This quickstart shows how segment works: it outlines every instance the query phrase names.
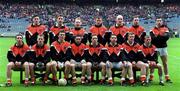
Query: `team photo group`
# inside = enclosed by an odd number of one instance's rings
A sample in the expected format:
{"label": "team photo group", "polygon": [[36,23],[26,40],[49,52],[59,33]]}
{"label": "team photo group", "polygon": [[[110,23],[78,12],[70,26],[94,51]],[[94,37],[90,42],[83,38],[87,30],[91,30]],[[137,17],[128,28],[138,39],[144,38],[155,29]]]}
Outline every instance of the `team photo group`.
{"label": "team photo group", "polygon": [[[36,85],[37,80],[35,73],[36,69],[44,69],[45,73],[42,78],[42,84],[46,86],[50,77],[53,85],[58,85],[59,81],[58,70],[62,70],[63,74],[61,78],[71,85],[75,85],[79,83],[76,69],[80,69],[81,76],[80,77],[80,84],[92,84],[96,75],[94,75],[94,71],[99,70],[100,74],[100,79],[97,84],[107,85],[111,85],[116,84],[114,78],[113,74],[112,69],[119,69],[116,71],[121,72],[120,79],[116,80],[119,84],[123,86],[128,85],[132,86],[139,82],[143,86],[147,85],[154,80],[154,70],[157,69],[159,78],[159,85],[163,86],[167,83],[172,83],[169,75],[168,68],[168,61],[167,42],[169,38],[169,31],[167,26],[163,24],[163,19],[160,17],[156,18],[154,26],[149,32],[146,32],[143,26],[140,25],[140,21],[138,16],[134,16],[132,20],[132,26],[128,27],[125,24],[122,15],[119,15],[114,19],[116,23],[109,28],[103,25],[103,18],[98,16],[94,18],[95,24],[88,29],[83,28],[81,18],[74,19],[74,24],[73,28],[67,27],[64,23],[64,17],[60,15],[56,17],[56,21],[52,27],[48,29],[45,25],[41,24],[40,17],[36,15],[32,17],[32,23],[27,26],[27,30],[25,32],[25,36],[21,34],[16,35],[14,45],[12,45],[7,53],[7,58],[8,60],[6,77],[7,79],[6,86],[12,86],[13,83],[12,74],[13,69],[19,68],[23,69],[25,74],[24,81],[24,86]],[[135,69],[139,71],[139,77],[135,76],[134,71]],[[158,58],[160,58],[162,62],[158,62]]]}

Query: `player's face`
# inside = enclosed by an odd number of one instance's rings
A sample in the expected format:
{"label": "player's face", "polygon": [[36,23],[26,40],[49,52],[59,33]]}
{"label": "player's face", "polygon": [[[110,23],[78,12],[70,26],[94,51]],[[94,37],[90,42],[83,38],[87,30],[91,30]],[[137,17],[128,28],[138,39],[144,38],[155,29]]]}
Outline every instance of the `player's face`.
{"label": "player's face", "polygon": [[80,22],[82,21],[78,20],[76,21],[75,22],[75,27],[80,27],[82,23]]}
{"label": "player's face", "polygon": [[63,23],[64,22],[64,18],[61,16],[60,15],[57,19],[58,24],[59,23]]}
{"label": "player's face", "polygon": [[162,19],[157,19],[156,22],[157,27],[158,26],[162,26],[163,22]]}
{"label": "player's face", "polygon": [[22,36],[17,36],[16,39],[17,43],[22,43]]}
{"label": "player's face", "polygon": [[102,24],[102,19],[96,19],[96,25],[98,25]]}
{"label": "player's face", "polygon": [[117,37],[115,36],[111,36],[111,38],[110,39],[112,43],[116,43],[117,41]]}
{"label": "player's face", "polygon": [[82,43],[81,42],[81,37],[76,37],[75,39],[75,43],[78,44]]}
{"label": "player's face", "polygon": [[65,33],[59,33],[59,40],[64,40],[65,38]]}
{"label": "player's face", "polygon": [[38,45],[42,45],[41,46],[44,44],[44,38],[42,37],[38,37],[37,41]]}
{"label": "player's face", "polygon": [[40,20],[40,18],[38,17],[34,17],[33,20],[34,25],[35,24],[39,24]]}
{"label": "player's face", "polygon": [[99,41],[98,40],[97,36],[93,36],[92,39],[92,43],[95,44]]}
{"label": "player's face", "polygon": [[122,18],[117,18],[116,21],[117,24],[122,24],[123,22],[123,18],[121,17]]}
{"label": "player's face", "polygon": [[128,41],[133,42],[135,37],[134,33],[133,35],[129,35],[128,37]]}
{"label": "player's face", "polygon": [[151,37],[147,37],[146,39],[145,37],[145,42],[146,44],[150,44],[151,42]]}
{"label": "player's face", "polygon": [[133,21],[133,25],[139,25],[139,18],[134,18]]}

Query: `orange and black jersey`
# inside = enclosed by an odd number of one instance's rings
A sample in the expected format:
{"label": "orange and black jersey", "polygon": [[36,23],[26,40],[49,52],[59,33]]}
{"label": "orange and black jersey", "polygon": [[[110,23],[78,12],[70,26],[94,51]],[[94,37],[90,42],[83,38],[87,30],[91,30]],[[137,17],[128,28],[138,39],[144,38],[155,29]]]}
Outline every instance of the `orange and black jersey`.
{"label": "orange and black jersey", "polygon": [[117,62],[122,61],[122,53],[121,52],[122,46],[118,44],[117,44],[113,46],[110,42],[107,46],[106,44],[106,48],[108,49],[108,55],[109,53],[108,57],[109,55],[108,60],[111,62]]}
{"label": "orange and black jersey", "polygon": [[32,60],[30,60],[34,63],[41,62],[45,63],[45,64],[50,61],[50,50],[48,45],[46,44],[45,44],[41,47],[36,44],[32,46],[34,47],[31,48],[31,55],[30,53]]}
{"label": "orange and black jersey", "polygon": [[[84,55],[85,49],[88,47],[86,45],[82,43],[80,44],[73,43],[72,45],[71,43],[71,58],[77,61],[78,62],[80,62],[83,58],[84,60]],[[70,54],[70,53],[69,52],[69,54]]]}
{"label": "orange and black jersey", "polygon": [[54,41],[51,46],[50,49],[50,51],[51,59],[56,61],[65,62],[67,59],[68,55],[66,55],[66,51],[68,50],[68,47],[69,49],[71,45],[69,44],[71,43],[64,41],[66,42],[59,43],[58,41]]}
{"label": "orange and black jersey", "polygon": [[169,31],[167,27],[163,26],[159,27],[161,28],[154,27],[151,31],[150,33],[152,40],[152,44],[156,46],[158,48],[162,48],[167,47],[167,42],[169,38]]}
{"label": "orange and black jersey", "polygon": [[[69,34],[69,28],[66,26],[65,25],[61,26],[60,26],[55,25],[50,28],[49,36],[50,44],[51,44],[58,39],[58,36],[60,31],[64,31],[66,34],[67,35]],[[66,37],[66,41],[68,41],[68,40]],[[65,36],[67,37],[69,36],[67,36]]]}
{"label": "orange and black jersey", "polygon": [[158,63],[158,56],[156,47],[153,45],[151,45],[148,47],[143,44],[143,45],[140,46],[138,53],[139,56],[137,56],[141,59],[140,60],[146,63],[149,61],[156,61],[154,62]]}
{"label": "orange and black jersey", "polygon": [[36,25],[36,26],[32,24],[28,26],[26,32],[25,33],[26,41],[28,46],[32,46],[37,43],[37,36],[40,35],[44,35],[44,39],[45,39],[44,43],[46,44],[48,40],[48,33],[47,29],[45,25]]}
{"label": "orange and black jersey", "polygon": [[106,42],[104,38],[105,34],[107,30],[107,29],[104,25],[100,24],[102,25],[95,25],[91,26],[89,32],[90,32],[88,36],[90,37],[88,37],[91,44],[91,40],[93,34],[94,35],[98,36],[98,42],[101,44],[105,45]]}
{"label": "orange and black jersey", "polygon": [[29,55],[28,57],[30,49],[29,48],[26,44],[24,44],[21,46],[17,46],[17,44],[14,44],[9,50],[7,54],[8,61],[11,62],[17,62],[15,61],[19,62],[23,62],[22,63],[26,61],[29,61]]}
{"label": "orange and black jersey", "polygon": [[140,45],[139,44],[135,42],[131,45],[127,42],[126,42],[122,44],[123,49],[122,53],[123,51],[124,56],[124,60],[122,61],[128,61],[133,62],[134,61],[138,61],[138,52]]}
{"label": "orange and black jersey", "polygon": [[91,43],[88,47],[90,56],[89,59],[91,62],[96,62],[100,63],[101,61],[101,56],[100,58],[101,51],[104,46],[101,44],[97,44],[99,45],[93,46]]}
{"label": "orange and black jersey", "polygon": [[82,43],[86,44],[88,39],[88,34],[85,32],[87,31],[82,28],[73,28],[70,33],[71,44],[72,43],[74,43],[74,40],[75,36],[79,36],[83,37],[82,42]]}
{"label": "orange and black jersey", "polygon": [[115,26],[110,27],[110,29],[111,33],[116,35],[117,37],[117,43],[120,44],[124,43],[125,39],[125,37],[128,31],[128,27],[124,26],[125,25],[121,26],[113,25]]}
{"label": "orange and black jersey", "polygon": [[145,35],[146,35],[146,33],[143,27],[141,26],[132,26],[129,28],[129,32],[131,32],[135,34],[135,42],[141,44],[139,45],[143,44]]}

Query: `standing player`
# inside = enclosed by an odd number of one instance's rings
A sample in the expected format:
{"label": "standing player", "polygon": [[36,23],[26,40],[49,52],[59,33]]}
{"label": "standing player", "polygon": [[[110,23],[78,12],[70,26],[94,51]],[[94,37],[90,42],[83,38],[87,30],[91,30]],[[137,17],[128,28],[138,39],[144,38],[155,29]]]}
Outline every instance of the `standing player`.
{"label": "standing player", "polygon": [[[51,44],[58,39],[58,33],[61,31],[65,31],[65,32],[68,36],[69,32],[69,28],[63,24],[64,22],[64,17],[62,16],[58,16],[56,20],[57,21],[54,26],[53,25],[50,29],[49,36],[50,44]],[[67,38],[66,37],[66,39],[67,39]]]}
{"label": "standing player", "polygon": [[37,36],[40,35],[44,35],[44,43],[46,44],[48,40],[48,32],[46,26],[41,24],[40,21],[40,20],[39,16],[35,15],[37,16],[33,16],[32,19],[32,24],[30,24],[27,28],[26,32],[25,33],[26,41],[27,45],[31,47],[35,44],[37,43]]}
{"label": "standing player", "polygon": [[12,46],[8,52],[7,56],[9,63],[7,65],[7,81],[6,85],[8,86],[12,86],[11,75],[12,77],[12,72],[11,70],[15,68],[21,68],[25,69],[25,80],[24,82],[25,86],[28,86],[29,80],[28,82],[29,74],[29,70],[28,57],[28,53],[30,49],[29,48],[26,44],[24,44],[23,40],[23,36],[19,34],[17,35],[16,36],[16,43]]}
{"label": "standing player", "polygon": [[82,37],[82,43],[85,44],[86,44],[88,39],[88,35],[86,31],[83,29],[81,25],[82,25],[82,22],[80,18],[76,18],[75,21],[74,27],[71,31],[70,33],[71,35],[70,39],[71,37],[71,43],[74,43],[74,40],[75,36],[79,36]]}
{"label": "standing player", "polygon": [[54,41],[51,46],[50,50],[52,62],[51,61],[52,69],[53,79],[56,83],[57,79],[57,75],[56,77],[57,71],[57,69],[62,69],[64,66],[65,64],[64,78],[67,79],[71,69],[70,66],[70,62],[67,54],[67,50],[70,49],[70,45],[71,47],[70,43],[65,41],[65,32],[63,32],[61,31],[58,36],[58,40]]}
{"label": "standing player", "polygon": [[[89,32],[90,30],[90,35],[88,36],[97,35],[98,39],[98,42],[103,45],[107,44],[106,43],[105,39],[104,38],[105,32],[106,34],[107,29],[103,24],[102,18],[99,17],[95,19],[95,23],[96,21],[95,25],[91,26]],[[89,40],[91,43],[91,38]]]}
{"label": "standing player", "polygon": [[124,43],[125,39],[125,37],[128,31],[128,26],[127,28],[124,24],[123,17],[122,15],[119,15],[117,16],[115,22],[116,20],[116,24],[114,26],[110,27],[110,31],[111,31],[113,35],[114,33],[117,37],[117,43],[120,44]]}
{"label": "standing player", "polygon": [[144,28],[143,27],[139,25],[139,18],[138,17],[134,17],[133,20],[133,25],[129,28],[129,32],[131,32],[135,34],[135,42],[141,44],[139,45],[143,44],[144,40],[143,39],[146,34]]}
{"label": "standing player", "polygon": [[166,82],[168,82],[172,83],[172,81],[170,79],[168,71],[168,67],[167,60],[168,62],[167,55],[168,57],[167,48],[167,42],[169,38],[169,32],[168,28],[163,25],[163,22],[161,18],[157,18],[156,21],[156,26],[152,29],[150,33],[152,40],[152,44],[154,44],[156,46],[162,61],[164,69],[165,76]]}
{"label": "standing player", "polygon": [[112,68],[121,69],[123,65],[120,58],[122,57],[121,54],[120,49],[121,51],[121,46],[117,43],[117,39],[116,35],[112,34],[110,38],[110,42],[107,46],[106,44],[106,48],[108,49],[108,55],[109,53],[108,57],[109,55],[108,60],[106,63],[106,71],[108,78],[108,83],[109,85],[113,85],[112,72],[111,70]]}
{"label": "standing player", "polygon": [[38,35],[37,39],[37,43],[36,44],[32,46],[31,51],[31,55],[30,53],[31,57],[31,60],[29,64],[30,66],[31,83],[33,86],[35,83],[35,81],[34,68],[41,69],[46,68],[46,72],[45,76],[43,80],[43,84],[46,83],[48,75],[50,74],[50,69],[51,65],[49,61],[50,61],[50,50],[48,45],[46,44],[44,44],[44,36],[42,35]]}
{"label": "standing player", "polygon": [[[160,63],[158,63],[158,57],[157,50],[155,46],[151,44],[151,37],[147,35],[146,37],[145,35],[144,44],[140,46],[141,54],[141,60],[143,60],[143,62],[147,63],[149,65],[150,71],[150,81],[152,81],[154,77],[153,72],[154,74],[154,69],[156,68],[158,69],[159,79],[160,80],[159,84],[163,86],[164,86],[164,83],[162,77],[163,73],[162,71],[162,67]],[[147,74],[148,76],[148,73]]]}

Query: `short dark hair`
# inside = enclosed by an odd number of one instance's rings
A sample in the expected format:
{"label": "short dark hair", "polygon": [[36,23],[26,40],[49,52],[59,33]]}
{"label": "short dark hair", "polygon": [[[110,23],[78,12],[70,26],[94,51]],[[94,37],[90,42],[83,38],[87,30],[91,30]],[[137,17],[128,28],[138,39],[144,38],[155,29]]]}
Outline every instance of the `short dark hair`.
{"label": "short dark hair", "polygon": [[38,15],[34,15],[33,14],[32,19],[36,17],[40,17]]}
{"label": "short dark hair", "polygon": [[128,32],[128,36],[126,37],[129,37],[131,35],[136,35],[132,32]]}
{"label": "short dark hair", "polygon": [[114,34],[110,34],[112,35],[110,37],[114,36],[118,37]]}
{"label": "short dark hair", "polygon": [[39,35],[38,34],[37,39],[40,37],[42,37],[44,40],[44,35],[42,34],[43,35]]}
{"label": "short dark hair", "polygon": [[23,35],[22,34],[18,34],[14,37],[17,38],[17,36],[21,36],[23,39]]}
{"label": "short dark hair", "polygon": [[148,38],[152,38],[151,37],[150,35],[146,35],[144,38],[144,39]]}
{"label": "short dark hair", "polygon": [[64,19],[63,15],[57,15],[56,18],[57,20],[59,17],[63,17]]}

